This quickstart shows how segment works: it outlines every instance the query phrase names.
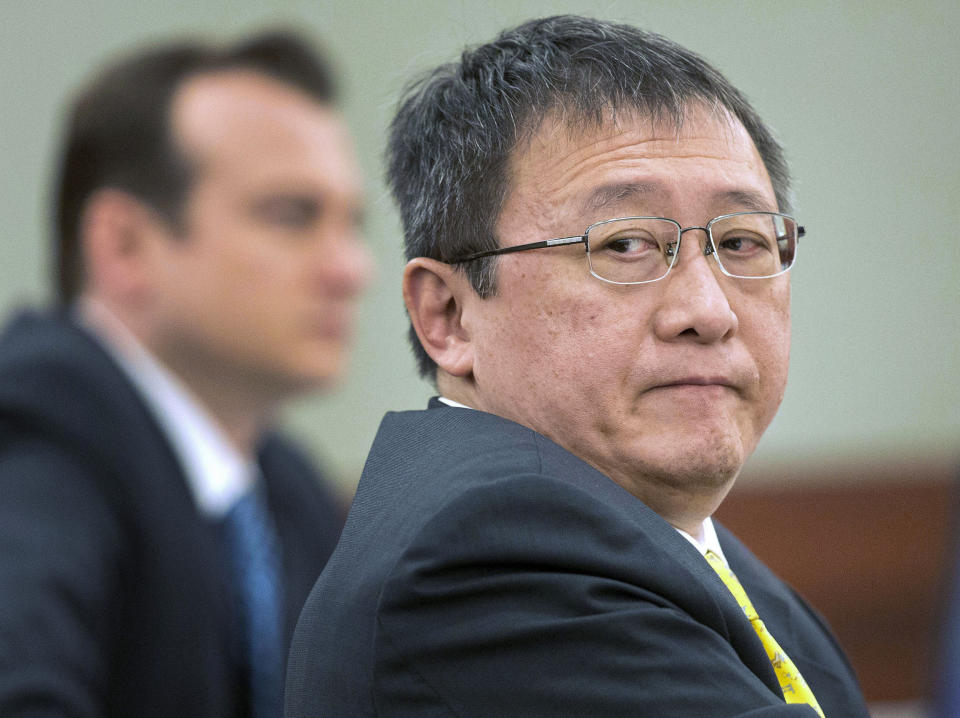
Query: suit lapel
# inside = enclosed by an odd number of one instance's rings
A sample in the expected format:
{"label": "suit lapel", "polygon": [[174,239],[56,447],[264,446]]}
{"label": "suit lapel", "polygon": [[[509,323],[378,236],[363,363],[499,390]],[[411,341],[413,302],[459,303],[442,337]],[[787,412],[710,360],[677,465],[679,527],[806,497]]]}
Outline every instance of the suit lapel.
{"label": "suit lapel", "polygon": [[[677,565],[675,576],[677,581],[694,581],[714,602],[720,610],[722,625],[718,627],[745,664],[776,696],[782,696],[779,682],[762,644],[734,598],[717,574],[695,547],[662,517],[618,484],[544,437],[536,435],[541,445],[541,458],[549,454],[552,459],[547,472],[580,486],[593,495],[600,496],[622,515],[629,516],[654,544],[666,551]],[[750,554],[728,532],[724,534],[738,547],[730,549],[739,564],[747,565],[741,554]],[[547,452],[544,445],[554,446],[558,451]],[[785,615],[782,605],[776,612],[777,616]],[[727,543],[721,539],[723,550],[727,554]],[[752,564],[760,564],[751,555]],[[766,600],[769,591],[762,591]],[[774,601],[764,600],[764,606]]]}

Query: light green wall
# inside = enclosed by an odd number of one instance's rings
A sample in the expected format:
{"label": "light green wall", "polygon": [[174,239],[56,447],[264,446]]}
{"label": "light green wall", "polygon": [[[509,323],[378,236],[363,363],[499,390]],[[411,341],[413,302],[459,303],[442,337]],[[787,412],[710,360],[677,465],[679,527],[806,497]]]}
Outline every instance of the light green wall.
{"label": "light green wall", "polygon": [[538,15],[575,12],[629,21],[662,33],[704,54],[749,95],[786,144],[796,179],[799,217],[809,229],[794,276],[794,344],[791,383],[782,409],[761,446],[757,461],[819,460],[935,451],[955,456],[960,448],[960,240],[960,41],[960,4],[953,2],[695,2],[684,0],[581,2],[501,0],[486,2],[265,2],[261,0],[138,2],[127,0],[0,0],[0,131],[2,240],[0,244],[0,313],[46,298],[46,192],[63,102],[68,93],[112,52],[178,32],[229,37],[264,24],[291,23],[326,43],[341,69],[346,97],[345,110],[358,138],[372,202],[369,240],[379,259],[379,283],[364,303],[352,375],[336,395],[313,398],[292,410],[289,423],[351,486],[384,410],[421,407],[432,391],[416,377],[405,343],[405,320],[399,296],[401,257],[399,223],[380,176],[383,136],[400,88],[412,73],[454,57],[463,45],[484,41],[504,26]]}

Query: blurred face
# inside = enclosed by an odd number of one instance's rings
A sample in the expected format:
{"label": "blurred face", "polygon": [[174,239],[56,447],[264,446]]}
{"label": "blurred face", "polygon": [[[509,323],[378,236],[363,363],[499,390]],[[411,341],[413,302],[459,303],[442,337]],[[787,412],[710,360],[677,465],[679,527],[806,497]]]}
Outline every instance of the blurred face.
{"label": "blurred face", "polygon": [[233,383],[272,398],[335,379],[343,369],[356,300],[372,273],[371,259],[360,238],[361,182],[349,135],[339,115],[296,90],[253,72],[229,71],[198,76],[183,85],[172,104],[172,125],[176,142],[196,168],[179,235],[159,243],[154,268],[156,284],[152,349],[183,376],[216,377],[219,384]]}
{"label": "blurred face", "polygon": [[[463,317],[474,351],[472,378],[478,407],[509,418],[543,433],[605,473],[682,528],[689,512],[699,520],[713,511],[772,418],[784,394],[789,350],[789,276],[758,280],[732,279],[721,274],[713,257],[703,255],[704,232],[684,232],[677,264],[666,278],[647,285],[615,286],[590,277],[583,244],[499,256],[497,296],[470,300]],[[518,148],[511,163],[508,194],[496,226],[501,246],[581,234],[591,223],[620,216],[661,216],[699,227],[720,214],[745,210],[777,210],[773,189],[760,157],[742,125],[725,117],[692,110],[682,129],[655,125],[647,118],[621,116],[619,122],[581,133],[548,120],[527,147]]]}

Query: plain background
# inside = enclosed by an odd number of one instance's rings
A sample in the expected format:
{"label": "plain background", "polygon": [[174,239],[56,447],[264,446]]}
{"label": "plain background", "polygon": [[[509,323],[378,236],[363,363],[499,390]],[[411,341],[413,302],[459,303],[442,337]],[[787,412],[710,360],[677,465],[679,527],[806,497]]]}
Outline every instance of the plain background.
{"label": "plain background", "polygon": [[355,132],[370,198],[368,240],[378,260],[378,282],[363,302],[350,376],[336,393],[309,398],[291,409],[285,421],[341,479],[345,492],[353,488],[383,411],[423,407],[433,388],[417,378],[406,342],[406,322],[399,291],[403,263],[399,220],[381,179],[384,136],[402,86],[416,74],[457,56],[462,47],[491,39],[501,29],[535,16],[571,12],[630,22],[663,34],[703,54],[745,92],[785,144],[795,178],[798,217],[808,229],[793,276],[794,339],[790,382],[783,406],[753,460],[755,467],[929,456],[951,460],[960,454],[960,125],[960,4],[953,2],[696,2],[685,0],[582,2],[528,0],[367,2],[352,0],[266,3],[261,0],[174,0],[162,3],[125,0],[0,0],[0,219],[0,319],[23,305],[48,301],[48,188],[66,101],[72,91],[115,53],[174,36],[195,35],[227,40],[265,26],[294,26],[330,52],[341,77],[345,113]]}

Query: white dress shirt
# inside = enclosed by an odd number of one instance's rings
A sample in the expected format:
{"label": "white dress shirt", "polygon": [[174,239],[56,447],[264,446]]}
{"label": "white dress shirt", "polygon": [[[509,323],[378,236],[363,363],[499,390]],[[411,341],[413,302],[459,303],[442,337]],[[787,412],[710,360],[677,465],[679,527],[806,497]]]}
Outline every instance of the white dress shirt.
{"label": "white dress shirt", "polygon": [[76,317],[118,364],[144,400],[170,443],[183,470],[196,505],[202,513],[214,519],[223,517],[241,496],[251,489],[259,470],[255,462],[244,457],[231,442],[221,427],[184,383],[154,357],[123,324],[118,318],[99,302],[87,299],[79,302],[76,308]]}

